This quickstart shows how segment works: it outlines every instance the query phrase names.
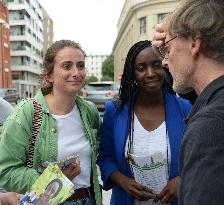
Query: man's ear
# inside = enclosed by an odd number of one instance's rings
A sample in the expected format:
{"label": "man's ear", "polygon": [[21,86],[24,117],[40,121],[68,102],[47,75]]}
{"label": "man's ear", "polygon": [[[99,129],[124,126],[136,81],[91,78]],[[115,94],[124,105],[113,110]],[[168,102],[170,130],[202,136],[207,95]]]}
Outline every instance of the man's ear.
{"label": "man's ear", "polygon": [[193,40],[192,38],[191,49],[191,53],[193,57],[197,57],[200,51],[201,47],[201,39],[197,37],[196,36]]}

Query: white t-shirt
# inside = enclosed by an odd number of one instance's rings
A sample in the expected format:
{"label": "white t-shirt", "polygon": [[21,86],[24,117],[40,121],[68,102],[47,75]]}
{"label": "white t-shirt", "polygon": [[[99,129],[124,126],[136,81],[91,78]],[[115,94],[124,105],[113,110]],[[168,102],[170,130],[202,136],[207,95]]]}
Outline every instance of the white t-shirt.
{"label": "white t-shirt", "polygon": [[[170,153],[170,146],[169,141],[166,130],[166,123],[164,122],[157,128],[156,129],[152,131],[148,131],[144,129],[144,128],[139,121],[136,115],[134,115],[134,123],[133,144],[133,154],[139,156],[153,155],[156,152],[161,151],[163,156],[164,161],[166,166],[167,174],[167,179],[168,181],[168,176],[167,155],[167,147],[168,149],[168,162],[170,165],[170,158],[171,160]],[[163,205],[159,202],[155,203],[151,201],[145,201],[147,202],[139,201],[135,200],[135,205]],[[126,151],[127,149],[127,142],[126,144]]]}
{"label": "white t-shirt", "polygon": [[56,119],[57,123],[58,135],[58,153],[57,160],[63,160],[68,157],[78,154],[80,158],[81,173],[72,180],[75,186],[75,189],[84,188],[90,187],[91,164],[91,148],[81,119],[79,111],[76,105],[75,105],[72,111],[69,113],[65,115],[51,115]]}

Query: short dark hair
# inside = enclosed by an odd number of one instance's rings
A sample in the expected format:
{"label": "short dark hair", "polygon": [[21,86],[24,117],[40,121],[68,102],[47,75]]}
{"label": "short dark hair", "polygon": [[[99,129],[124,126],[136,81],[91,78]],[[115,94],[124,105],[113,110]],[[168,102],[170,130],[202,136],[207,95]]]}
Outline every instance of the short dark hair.
{"label": "short dark hair", "polygon": [[52,198],[53,198],[61,191],[63,184],[61,180],[59,179],[52,179],[54,180],[50,181],[48,185],[46,186],[45,191],[49,188],[48,187],[52,186],[51,185],[55,183],[59,184],[59,186],[57,190],[54,194]]}

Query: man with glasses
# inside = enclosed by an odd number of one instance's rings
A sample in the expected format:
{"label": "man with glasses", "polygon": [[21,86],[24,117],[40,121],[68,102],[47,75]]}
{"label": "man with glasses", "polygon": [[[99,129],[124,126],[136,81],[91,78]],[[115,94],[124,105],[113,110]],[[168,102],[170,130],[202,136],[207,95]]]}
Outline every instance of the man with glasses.
{"label": "man with glasses", "polygon": [[181,179],[179,189],[179,199],[180,205],[224,205],[224,20],[223,16],[224,12],[224,0],[186,0],[181,2],[175,11],[165,19],[163,25],[158,25],[155,30],[153,45],[156,51],[163,61],[163,65],[168,68],[173,77],[173,89],[179,93],[186,93],[194,89],[199,95],[186,121],[186,128],[184,134],[181,148],[180,165],[180,175]]}

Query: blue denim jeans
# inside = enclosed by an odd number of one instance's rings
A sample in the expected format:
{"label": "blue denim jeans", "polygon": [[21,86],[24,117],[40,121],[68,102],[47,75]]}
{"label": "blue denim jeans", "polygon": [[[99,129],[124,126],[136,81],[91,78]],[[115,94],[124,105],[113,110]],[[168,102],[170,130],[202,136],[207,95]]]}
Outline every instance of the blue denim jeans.
{"label": "blue denim jeans", "polygon": [[87,197],[89,198],[84,198],[77,201],[66,201],[59,205],[94,205],[93,200],[94,199]]}

